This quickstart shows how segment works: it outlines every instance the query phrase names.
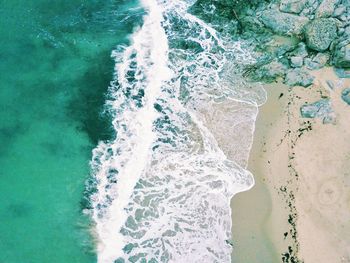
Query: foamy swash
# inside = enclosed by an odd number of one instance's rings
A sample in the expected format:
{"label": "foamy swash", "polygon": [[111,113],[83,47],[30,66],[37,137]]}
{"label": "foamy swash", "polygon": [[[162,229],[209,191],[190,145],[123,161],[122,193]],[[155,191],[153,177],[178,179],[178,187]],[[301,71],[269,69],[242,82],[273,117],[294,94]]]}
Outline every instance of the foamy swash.
{"label": "foamy swash", "polygon": [[[211,26],[187,12],[190,2],[169,0],[170,1],[143,0],[142,3],[147,12],[143,25],[132,36],[131,46],[119,49],[112,54],[116,60],[115,79],[109,90],[109,99],[105,104],[113,116],[113,124],[116,134],[116,139],[107,143],[101,142],[93,153],[92,167],[96,190],[91,196],[92,212],[98,243],[98,262],[229,262],[232,248],[227,241],[231,239],[231,223],[230,198],[236,193],[250,188],[254,183],[251,175],[245,168],[253,133],[258,104],[263,102],[265,95],[262,89],[249,87],[238,77],[237,65],[252,58],[238,43],[219,35]],[[228,143],[223,143],[226,138],[214,121],[226,116],[220,125],[231,128],[227,135],[232,134]],[[224,110],[224,105],[230,105],[227,115]],[[224,146],[230,144],[230,150]]]}

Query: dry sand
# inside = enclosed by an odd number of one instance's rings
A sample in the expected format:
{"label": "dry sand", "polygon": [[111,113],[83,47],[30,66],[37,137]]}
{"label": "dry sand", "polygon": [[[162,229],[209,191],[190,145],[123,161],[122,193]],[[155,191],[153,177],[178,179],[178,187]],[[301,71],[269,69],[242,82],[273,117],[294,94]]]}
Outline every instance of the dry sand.
{"label": "dry sand", "polygon": [[[350,80],[338,80],[330,67],[313,72],[316,78],[313,85],[307,88],[299,87],[289,88],[281,84],[266,85],[269,100],[261,107],[257,122],[255,136],[248,167],[255,177],[256,185],[252,190],[238,194],[232,199],[234,245],[233,262],[240,263],[288,262],[327,263],[350,262],[350,119],[350,106],[343,101],[340,94],[343,88],[350,87]],[[330,97],[335,117],[334,123],[323,124],[321,119],[311,119],[301,118],[300,111],[301,104],[314,102],[324,97]],[[330,88],[327,81],[331,80],[334,87]]]}

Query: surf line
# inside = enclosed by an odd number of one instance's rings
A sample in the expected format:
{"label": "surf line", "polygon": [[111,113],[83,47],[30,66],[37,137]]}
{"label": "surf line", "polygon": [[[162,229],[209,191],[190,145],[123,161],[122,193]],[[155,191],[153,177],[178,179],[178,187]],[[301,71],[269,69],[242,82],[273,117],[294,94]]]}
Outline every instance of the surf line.
{"label": "surf line", "polygon": [[[168,66],[168,53],[169,49],[167,36],[162,25],[164,19],[161,8],[155,0],[142,0],[141,3],[148,12],[144,18],[144,22],[141,28],[132,35],[132,43],[124,52],[124,60],[120,64],[116,66],[118,80],[121,86],[128,83],[122,83],[126,80],[127,68],[128,58],[131,52],[136,53],[136,59],[138,66],[144,69],[143,75],[145,76],[142,80],[145,92],[142,108],[138,109],[133,119],[128,121],[133,122],[133,140],[129,145],[132,153],[130,157],[119,171],[117,189],[113,199],[102,217],[95,210],[93,217],[96,224],[95,228],[98,240],[97,251],[98,263],[105,263],[114,262],[114,260],[123,255],[122,249],[125,244],[123,236],[119,231],[127,219],[127,215],[124,210],[128,203],[137,182],[147,165],[152,144],[156,138],[156,134],[152,130],[153,123],[156,119],[158,114],[154,108],[154,104],[160,95],[162,84],[171,78],[172,74]],[[106,167],[99,170],[98,174],[95,175],[99,182],[105,182],[97,184],[97,202],[103,199],[106,194],[106,179],[108,168]],[[118,138],[110,144],[118,143]],[[102,165],[110,165],[110,161]],[[94,210],[98,209],[96,205]]]}

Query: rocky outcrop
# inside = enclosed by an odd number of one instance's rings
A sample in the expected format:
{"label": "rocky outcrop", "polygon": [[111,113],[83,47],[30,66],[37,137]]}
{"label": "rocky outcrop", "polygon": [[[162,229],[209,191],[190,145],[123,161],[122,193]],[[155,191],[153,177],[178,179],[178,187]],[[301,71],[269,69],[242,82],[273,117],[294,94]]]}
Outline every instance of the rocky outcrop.
{"label": "rocky outcrop", "polygon": [[[341,78],[350,78],[350,0],[250,0],[197,0],[194,8],[200,9],[202,14],[206,13],[201,18],[211,23],[222,32],[227,33],[238,40],[246,40],[253,45],[256,52],[256,59],[254,63],[244,66],[244,75],[254,81],[260,81],[271,82],[280,79],[289,86],[301,86],[310,87],[314,79],[310,72],[326,66],[334,66],[335,73]],[[234,28],[233,24],[237,27],[233,30],[225,30],[229,28]]]}
{"label": "rocky outcrop", "polygon": [[306,43],[309,48],[318,51],[323,51],[327,50],[332,42],[337,36],[337,25],[334,19],[330,19],[320,18],[321,19],[316,19],[307,24],[305,27],[304,36],[305,34]]}
{"label": "rocky outcrop", "polygon": [[308,18],[292,14],[280,12],[279,10],[273,9],[263,10],[260,15],[260,19],[265,26],[270,29],[274,32],[278,34],[285,35],[299,35],[302,33],[304,25],[305,25],[309,22]]}

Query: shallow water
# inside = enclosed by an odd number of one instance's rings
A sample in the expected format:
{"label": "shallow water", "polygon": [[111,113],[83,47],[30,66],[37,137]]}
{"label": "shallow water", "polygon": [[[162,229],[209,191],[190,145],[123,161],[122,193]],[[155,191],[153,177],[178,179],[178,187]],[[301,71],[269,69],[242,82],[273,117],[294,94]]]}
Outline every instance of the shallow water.
{"label": "shallow water", "polygon": [[61,0],[57,1],[31,0],[2,0],[0,6],[0,140],[1,144],[0,153],[0,262],[96,262],[94,245],[89,232],[89,220],[81,214],[85,204],[82,196],[84,184],[90,173],[89,166],[91,151],[99,140],[105,140],[113,137],[109,118],[100,116],[105,99],[104,94],[113,76],[113,60],[109,57],[116,44],[128,43],[127,37],[141,20],[142,10],[132,1],[105,1]]}

